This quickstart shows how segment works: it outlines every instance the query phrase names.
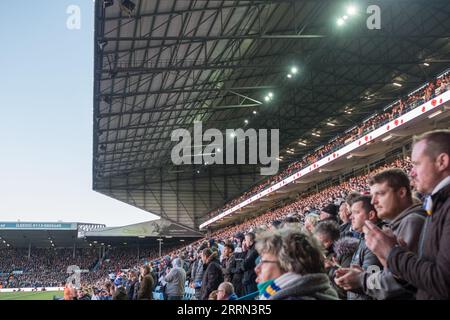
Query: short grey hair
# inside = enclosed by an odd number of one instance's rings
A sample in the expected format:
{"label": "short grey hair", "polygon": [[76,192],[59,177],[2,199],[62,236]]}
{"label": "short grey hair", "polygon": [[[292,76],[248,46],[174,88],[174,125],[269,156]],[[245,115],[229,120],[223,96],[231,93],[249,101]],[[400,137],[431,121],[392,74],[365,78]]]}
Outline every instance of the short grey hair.
{"label": "short grey hair", "polygon": [[313,273],[321,273],[325,272],[324,265],[324,254],[320,244],[317,239],[305,232],[298,229],[287,226],[280,229],[259,234],[256,240],[256,249],[260,255],[266,253],[275,255],[278,259],[281,270],[285,272],[292,272],[303,275]]}
{"label": "short grey hair", "polygon": [[172,266],[175,267],[182,267],[182,260],[179,258],[175,258],[172,262]]}
{"label": "short grey hair", "polygon": [[228,296],[232,295],[234,292],[234,286],[229,282],[224,282],[219,285],[219,289],[224,290],[225,295]]}

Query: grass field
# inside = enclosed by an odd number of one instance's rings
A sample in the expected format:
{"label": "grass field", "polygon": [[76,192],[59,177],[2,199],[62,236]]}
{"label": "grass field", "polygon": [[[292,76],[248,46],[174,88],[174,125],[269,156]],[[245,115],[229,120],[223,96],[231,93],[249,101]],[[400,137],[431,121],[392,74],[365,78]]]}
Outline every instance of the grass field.
{"label": "grass field", "polygon": [[63,292],[51,291],[53,292],[26,292],[4,293],[0,293],[0,300],[52,300],[55,295],[62,298]]}

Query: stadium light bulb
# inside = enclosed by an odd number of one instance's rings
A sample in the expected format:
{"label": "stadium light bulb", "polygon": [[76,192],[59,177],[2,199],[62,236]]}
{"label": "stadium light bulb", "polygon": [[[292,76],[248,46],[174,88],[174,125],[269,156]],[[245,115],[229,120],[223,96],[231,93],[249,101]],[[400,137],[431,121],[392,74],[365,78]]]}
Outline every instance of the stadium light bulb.
{"label": "stadium light bulb", "polygon": [[257,113],[257,111],[253,111],[253,114],[256,115]]}
{"label": "stadium light bulb", "polygon": [[296,67],[292,67],[291,70],[292,75],[293,74],[297,74],[298,72],[298,68]]}
{"label": "stadium light bulb", "polygon": [[245,124],[248,124],[250,122],[247,120],[248,119],[244,120]]}
{"label": "stadium light bulb", "polygon": [[345,21],[341,18],[340,17],[337,21],[337,25],[340,26],[342,26],[343,25]]}
{"label": "stadium light bulb", "polygon": [[431,64],[424,62],[426,63],[423,63],[424,66],[429,67],[430,65]]}
{"label": "stadium light bulb", "polygon": [[230,137],[233,138],[235,138],[236,135],[233,131],[231,134],[230,132]]}
{"label": "stadium light bulb", "polygon": [[273,98],[273,94],[274,93],[270,92],[269,91],[268,96],[271,100]]}
{"label": "stadium light bulb", "polygon": [[270,97],[269,96],[265,96],[264,99],[267,103],[268,102],[270,101]]}
{"label": "stadium light bulb", "polygon": [[343,20],[347,20],[348,18],[347,14],[346,16],[345,14],[342,18]]}
{"label": "stadium light bulb", "polygon": [[346,11],[348,15],[355,15],[357,10],[356,11],[356,7],[353,5],[351,5],[347,7],[347,11]]}
{"label": "stadium light bulb", "polygon": [[331,122],[327,122],[328,127],[329,126],[334,127],[337,126],[335,124]]}
{"label": "stadium light bulb", "polygon": [[395,82],[394,81],[393,85],[398,87],[402,87],[402,84]]}
{"label": "stadium light bulb", "polygon": [[287,74],[287,78],[291,79],[292,77],[292,75],[291,74]]}

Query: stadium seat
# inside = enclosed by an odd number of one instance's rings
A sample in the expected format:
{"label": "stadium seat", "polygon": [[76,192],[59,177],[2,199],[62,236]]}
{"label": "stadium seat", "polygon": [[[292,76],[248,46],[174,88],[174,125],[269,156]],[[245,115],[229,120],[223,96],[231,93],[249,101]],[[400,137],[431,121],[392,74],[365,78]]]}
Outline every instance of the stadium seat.
{"label": "stadium seat", "polygon": [[164,300],[164,298],[163,293],[159,292],[153,292],[153,300]]}

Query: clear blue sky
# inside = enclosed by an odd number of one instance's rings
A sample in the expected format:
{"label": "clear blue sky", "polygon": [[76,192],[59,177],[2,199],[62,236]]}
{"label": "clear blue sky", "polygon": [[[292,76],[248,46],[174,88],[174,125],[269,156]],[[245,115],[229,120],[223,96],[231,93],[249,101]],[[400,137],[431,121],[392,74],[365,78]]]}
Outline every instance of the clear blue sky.
{"label": "clear blue sky", "polygon": [[[153,215],[92,191],[92,120],[94,4],[92,0],[16,0],[12,1],[0,1],[0,155],[0,221],[64,221],[105,223],[109,226],[125,225],[154,219]],[[81,10],[81,30],[70,30],[65,26],[69,15],[65,12],[70,5],[78,5]]]}

